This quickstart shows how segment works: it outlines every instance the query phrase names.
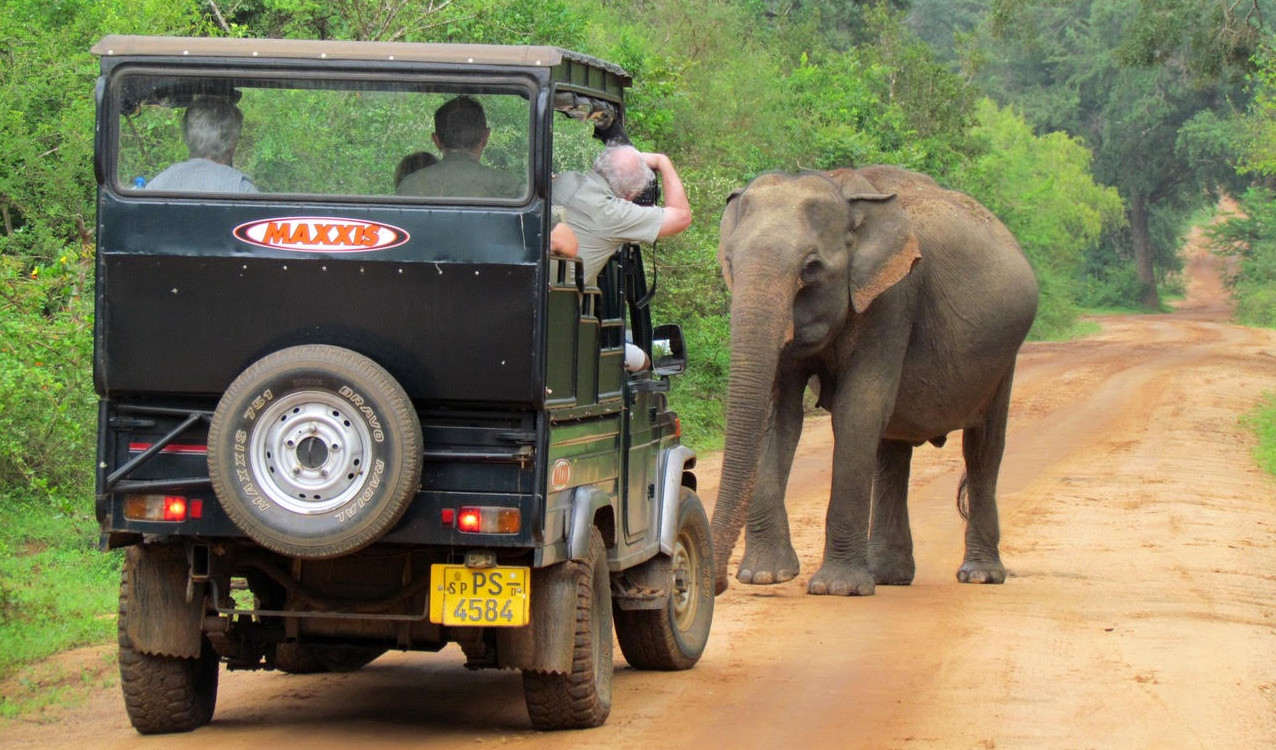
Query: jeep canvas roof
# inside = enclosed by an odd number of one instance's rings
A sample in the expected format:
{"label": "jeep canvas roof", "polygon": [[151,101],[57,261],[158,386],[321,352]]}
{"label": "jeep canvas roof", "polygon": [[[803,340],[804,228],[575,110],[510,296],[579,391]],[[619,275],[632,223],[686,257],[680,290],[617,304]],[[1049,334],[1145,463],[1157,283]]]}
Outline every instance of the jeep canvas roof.
{"label": "jeep canvas roof", "polygon": [[108,35],[91,48],[92,53],[105,57],[146,57],[201,56],[207,57],[366,61],[561,68],[553,74],[554,79],[619,93],[616,89],[631,86],[632,78],[623,68],[591,56],[551,46],[522,46],[353,41]]}

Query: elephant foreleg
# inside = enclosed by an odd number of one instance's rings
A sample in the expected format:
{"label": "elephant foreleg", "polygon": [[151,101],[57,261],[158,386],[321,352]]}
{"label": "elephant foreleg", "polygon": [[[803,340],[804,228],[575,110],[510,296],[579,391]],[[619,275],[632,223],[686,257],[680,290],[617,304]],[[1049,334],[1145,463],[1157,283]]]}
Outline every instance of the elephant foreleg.
{"label": "elephant foreleg", "polygon": [[792,545],[784,500],[784,496],[795,452],[802,430],[802,395],[806,380],[805,375],[795,371],[782,373],[777,379],[772,412],[763,436],[754,495],[749,507],[745,538],[745,551],[736,578],[746,584],[775,584],[793,579],[800,572],[800,563]]}
{"label": "elephant foreleg", "polygon": [[967,471],[968,515],[965,537],[965,558],[956,576],[962,583],[1004,583],[1006,575],[999,553],[999,519],[996,501],[996,487],[1004,449],[1013,370],[1003,380],[988,407],[980,425],[963,431],[963,453]]}
{"label": "elephant foreleg", "polygon": [[897,397],[908,338],[901,308],[907,308],[909,298],[884,295],[874,303],[873,320],[869,320],[857,331],[850,351],[838,353],[848,360],[836,382],[836,393],[824,401],[833,405],[834,459],[831,493],[826,520],[826,535],[823,564],[809,582],[808,592],[819,595],[873,595],[876,583],[869,562],[870,515],[879,448]]}
{"label": "elephant foreleg", "polygon": [[869,541],[869,563],[875,582],[880,585],[910,585],[916,573],[907,504],[908,485],[913,447],[907,443],[884,440],[879,445],[877,456],[877,472],[874,479],[871,529]]}
{"label": "elephant foreleg", "polygon": [[[865,596],[875,593],[875,581],[869,566],[868,550],[870,514],[877,449],[885,423],[885,405],[873,402],[869,389],[859,388],[839,394],[833,417],[835,443],[832,488],[826,519],[826,535],[823,563],[807,585],[809,593],[820,595]],[[846,393],[860,395],[858,401]],[[888,395],[893,399],[893,389]]]}

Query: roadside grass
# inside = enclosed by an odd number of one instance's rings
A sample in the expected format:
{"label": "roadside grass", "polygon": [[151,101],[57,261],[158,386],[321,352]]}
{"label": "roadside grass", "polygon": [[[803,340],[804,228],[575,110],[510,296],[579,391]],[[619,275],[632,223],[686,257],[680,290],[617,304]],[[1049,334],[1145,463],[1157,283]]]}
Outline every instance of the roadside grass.
{"label": "roadside grass", "polygon": [[1078,319],[1072,326],[1067,335],[1061,340],[1072,340],[1082,338],[1100,333],[1102,329],[1101,325],[1095,321],[1087,319]]}
{"label": "roadside grass", "polygon": [[1254,410],[1242,418],[1242,425],[1254,432],[1258,439],[1258,444],[1254,451],[1255,458],[1263,470],[1271,474],[1276,474],[1276,391],[1268,391]]}
{"label": "roadside grass", "polygon": [[18,720],[39,723],[57,721],[62,711],[83,704],[97,692],[118,686],[118,670],[115,647],[100,646],[91,648],[75,649],[29,665],[19,674],[0,681],[0,721]]}
{"label": "roadside grass", "polygon": [[120,553],[101,553],[97,548],[97,525],[91,515],[68,516],[53,509],[0,496],[0,680],[5,680],[26,666],[60,652],[80,646],[107,643],[114,637],[117,617]]}

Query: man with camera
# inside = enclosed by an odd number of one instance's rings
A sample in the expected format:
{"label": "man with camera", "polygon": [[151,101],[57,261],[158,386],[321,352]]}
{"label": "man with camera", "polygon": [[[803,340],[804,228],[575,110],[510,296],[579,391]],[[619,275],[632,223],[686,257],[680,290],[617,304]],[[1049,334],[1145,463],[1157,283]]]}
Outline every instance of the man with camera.
{"label": "man with camera", "polygon": [[[581,258],[585,282],[592,285],[598,274],[617,250],[627,242],[651,243],[660,238],[680,233],[690,225],[692,217],[688,200],[681,181],[669,158],[665,154],[640,152],[631,145],[610,145],[597,156],[590,173],[570,172],[561,174],[554,180],[551,203],[564,209],[564,221],[575,233],[579,245],[574,252],[562,252],[565,256]],[[654,200],[642,201],[657,174],[663,184],[664,206],[653,205]]]}

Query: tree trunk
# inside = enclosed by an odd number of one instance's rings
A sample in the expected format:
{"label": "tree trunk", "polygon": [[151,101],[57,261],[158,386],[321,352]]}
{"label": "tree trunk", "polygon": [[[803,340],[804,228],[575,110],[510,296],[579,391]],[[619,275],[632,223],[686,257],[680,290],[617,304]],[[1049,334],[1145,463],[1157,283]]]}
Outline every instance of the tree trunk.
{"label": "tree trunk", "polygon": [[1137,273],[1141,286],[1140,305],[1150,310],[1159,310],[1161,306],[1155,273],[1154,254],[1149,227],[1149,212],[1146,196],[1139,194],[1131,198],[1129,210],[1129,219]]}

